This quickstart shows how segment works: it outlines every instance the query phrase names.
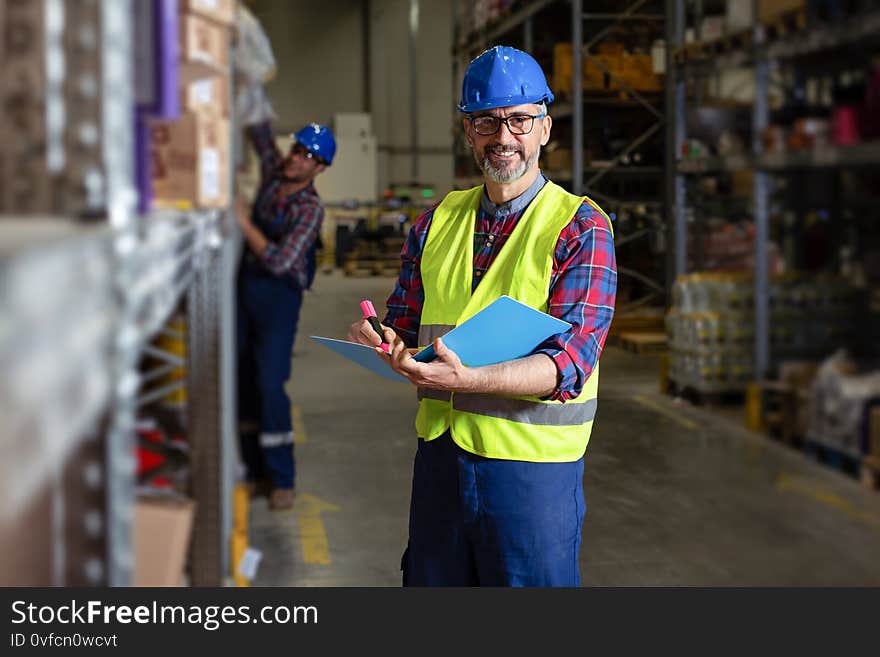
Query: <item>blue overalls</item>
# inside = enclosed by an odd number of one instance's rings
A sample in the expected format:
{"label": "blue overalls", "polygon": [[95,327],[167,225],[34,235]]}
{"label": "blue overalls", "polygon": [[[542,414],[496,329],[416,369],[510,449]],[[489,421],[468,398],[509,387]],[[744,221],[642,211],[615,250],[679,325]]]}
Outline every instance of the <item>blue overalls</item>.
{"label": "blue overalls", "polygon": [[[277,276],[265,269],[254,255],[246,249],[240,265],[238,279],[237,328],[239,433],[242,458],[246,467],[248,481],[270,480],[272,488],[293,488],[295,483],[295,462],[291,416],[291,403],[284,387],[290,376],[292,353],[302,301],[303,291],[290,276]],[[277,239],[281,221],[277,219],[272,221],[261,221],[259,226],[268,239]],[[312,282],[316,267],[315,243],[308,252],[308,284]]]}
{"label": "blue overalls", "polygon": [[578,558],[585,507],[583,489],[584,460],[560,463],[538,463],[484,458],[467,452],[456,445],[447,432],[432,441],[419,440],[414,465],[408,545],[401,562],[403,586],[580,586]]}

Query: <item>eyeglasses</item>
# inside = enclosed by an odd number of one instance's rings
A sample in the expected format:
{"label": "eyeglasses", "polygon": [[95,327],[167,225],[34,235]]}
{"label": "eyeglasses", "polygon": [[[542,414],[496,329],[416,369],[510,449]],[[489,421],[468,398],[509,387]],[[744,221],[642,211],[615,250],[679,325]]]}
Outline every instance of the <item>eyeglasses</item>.
{"label": "eyeglasses", "polygon": [[511,134],[518,135],[523,135],[528,134],[532,131],[535,119],[545,117],[547,113],[542,113],[535,115],[518,114],[506,117],[501,117],[490,115],[485,115],[474,117],[469,117],[472,126],[476,133],[482,136],[489,136],[498,132],[502,123],[504,123]]}
{"label": "eyeglasses", "polygon": [[301,144],[298,143],[291,146],[290,151],[290,155],[303,157],[309,160],[313,160],[318,164],[324,164],[324,159],[309,150]]}

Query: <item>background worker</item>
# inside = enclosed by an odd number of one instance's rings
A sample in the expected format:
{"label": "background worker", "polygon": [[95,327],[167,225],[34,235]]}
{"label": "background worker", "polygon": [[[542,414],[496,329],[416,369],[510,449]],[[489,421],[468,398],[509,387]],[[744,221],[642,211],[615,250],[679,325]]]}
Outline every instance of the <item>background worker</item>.
{"label": "background worker", "polygon": [[[261,120],[248,126],[248,134],[260,159],[261,178],[255,200],[250,208],[240,203],[237,208],[237,218],[245,240],[238,278],[239,433],[250,494],[268,494],[270,508],[277,510],[292,508],[294,500],[295,468],[290,401],[284,387],[291,373],[291,357],[304,290],[310,288],[316,269],[316,256],[324,210],[313,184],[314,178],[332,163],[336,147],[334,136],[326,126],[311,123],[294,134],[290,151],[284,156],[279,152],[268,120]],[[263,119],[269,112],[257,112]]]}
{"label": "background worker", "polygon": [[[414,464],[408,546],[402,558],[403,585],[477,585],[576,586],[580,582],[578,562],[583,514],[583,458],[596,409],[599,359],[613,314],[617,272],[609,218],[591,200],[571,195],[543,177],[538,166],[540,148],[548,142],[552,123],[545,106],[555,99],[538,64],[528,53],[498,45],[473,60],[465,74],[460,105],[466,135],[485,185],[450,194],[415,221],[402,252],[402,268],[383,323],[392,354],[380,356],[418,387],[419,407],[416,419],[418,446]],[[442,335],[504,294],[573,324],[570,330],[547,340],[527,357],[490,366],[467,368],[442,342]],[[349,340],[376,346],[381,341],[365,320],[351,324]],[[408,349],[434,342],[438,357],[432,363],[416,363]]]}

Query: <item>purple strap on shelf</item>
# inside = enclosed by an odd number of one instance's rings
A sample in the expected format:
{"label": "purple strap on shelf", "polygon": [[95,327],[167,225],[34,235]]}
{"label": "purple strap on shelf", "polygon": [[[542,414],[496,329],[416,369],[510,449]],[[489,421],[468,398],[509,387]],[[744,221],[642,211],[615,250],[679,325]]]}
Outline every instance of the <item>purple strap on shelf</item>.
{"label": "purple strap on shelf", "polygon": [[150,137],[148,118],[146,111],[141,109],[136,109],[133,119],[134,125],[134,134],[135,182],[138,193],[138,212],[142,214],[149,210],[152,200]]}
{"label": "purple strap on shelf", "polygon": [[155,30],[154,34],[155,52],[155,104],[153,108],[153,115],[165,119],[177,119],[180,115],[179,28],[178,0],[153,0],[155,4]]}
{"label": "purple strap on shelf", "polygon": [[150,119],[176,120],[181,116],[179,53],[179,0],[137,0],[136,11],[142,19],[141,30],[147,31],[136,35],[136,39],[143,42],[149,58],[136,63],[136,73],[140,86],[137,105],[133,118],[135,141],[134,157],[135,183],[139,194],[138,209],[141,214],[148,211],[152,203]]}

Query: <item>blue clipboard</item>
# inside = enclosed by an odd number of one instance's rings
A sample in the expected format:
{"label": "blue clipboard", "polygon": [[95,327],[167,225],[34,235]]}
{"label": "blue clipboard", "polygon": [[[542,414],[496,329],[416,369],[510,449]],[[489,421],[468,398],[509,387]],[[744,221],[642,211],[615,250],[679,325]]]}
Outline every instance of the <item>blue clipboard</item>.
{"label": "blue clipboard", "polygon": [[[442,336],[443,343],[456,353],[466,366],[475,367],[493,364],[527,356],[546,339],[569,329],[572,324],[534,309],[508,296],[501,296],[483,310]],[[317,336],[308,336],[314,341],[359,365],[389,380],[400,382],[409,382],[406,378],[395,373],[375,352],[372,347],[346,341]],[[419,362],[429,362],[437,357],[430,345],[413,356]]]}
{"label": "blue clipboard", "polygon": [[[571,324],[530,307],[504,294],[481,311],[442,336],[443,343],[450,349],[455,352],[466,366],[475,367],[493,364],[527,356],[546,339],[569,329]],[[430,345],[413,356],[419,362],[429,362],[437,357]]]}
{"label": "blue clipboard", "polygon": [[314,341],[330,349],[336,353],[369,370],[387,379],[398,382],[409,383],[409,380],[393,371],[381,358],[372,347],[352,342],[317,336],[308,336]]}

